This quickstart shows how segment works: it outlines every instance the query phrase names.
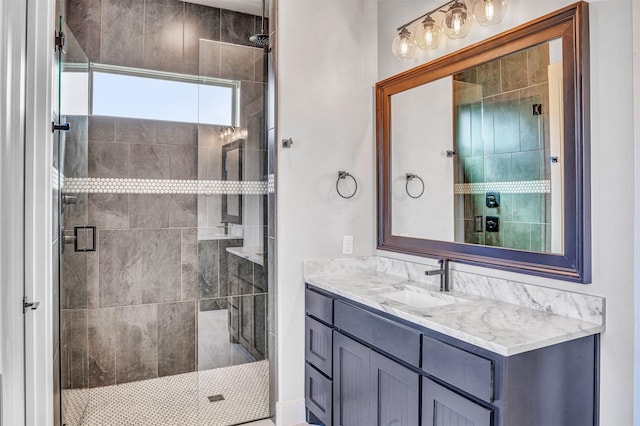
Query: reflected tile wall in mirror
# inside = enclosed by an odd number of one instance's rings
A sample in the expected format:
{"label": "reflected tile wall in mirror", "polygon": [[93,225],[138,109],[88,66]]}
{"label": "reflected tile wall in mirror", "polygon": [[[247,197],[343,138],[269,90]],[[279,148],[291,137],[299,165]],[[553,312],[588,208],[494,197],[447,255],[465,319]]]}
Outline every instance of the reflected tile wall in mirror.
{"label": "reflected tile wall in mirror", "polygon": [[[552,164],[549,159],[550,142],[549,121],[549,80],[547,70],[552,59],[548,42],[472,68],[453,77],[456,164],[455,179],[458,189],[455,199],[456,225],[456,241],[461,242],[543,252],[551,252],[551,211],[550,180]],[[486,201],[489,192],[496,192],[501,196],[499,205],[494,206]],[[499,226],[497,231],[486,226],[488,218],[499,217]]]}

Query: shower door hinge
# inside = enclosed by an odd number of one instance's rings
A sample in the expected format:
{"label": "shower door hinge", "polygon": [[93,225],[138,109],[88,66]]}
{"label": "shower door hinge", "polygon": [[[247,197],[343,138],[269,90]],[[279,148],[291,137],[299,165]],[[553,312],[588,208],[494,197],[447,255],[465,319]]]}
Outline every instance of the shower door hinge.
{"label": "shower door hinge", "polygon": [[66,38],[65,34],[61,31],[60,31],[56,33],[55,38],[55,50],[56,52],[60,51],[61,53],[65,53],[65,38]]}
{"label": "shower door hinge", "polygon": [[69,132],[71,129],[70,123],[68,122],[57,124],[54,122],[52,122],[52,132],[58,131]]}
{"label": "shower door hinge", "polygon": [[24,314],[29,310],[35,310],[39,307],[40,303],[41,302],[29,302],[27,296],[23,297],[23,314]]}

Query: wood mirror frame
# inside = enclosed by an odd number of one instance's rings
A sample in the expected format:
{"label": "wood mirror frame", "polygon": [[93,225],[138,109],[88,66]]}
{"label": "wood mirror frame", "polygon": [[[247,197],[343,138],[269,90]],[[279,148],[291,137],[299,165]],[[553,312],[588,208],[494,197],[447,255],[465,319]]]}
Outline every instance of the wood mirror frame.
{"label": "wood mirror frame", "polygon": [[[591,283],[590,190],[589,114],[589,58],[588,3],[579,2],[475,44],[376,83],[377,194],[378,198],[378,249],[434,258],[446,258],[459,262],[581,283]],[[392,235],[391,203],[391,96],[513,53],[558,38],[562,38],[564,123],[564,208],[563,227],[564,253],[557,254]]]}

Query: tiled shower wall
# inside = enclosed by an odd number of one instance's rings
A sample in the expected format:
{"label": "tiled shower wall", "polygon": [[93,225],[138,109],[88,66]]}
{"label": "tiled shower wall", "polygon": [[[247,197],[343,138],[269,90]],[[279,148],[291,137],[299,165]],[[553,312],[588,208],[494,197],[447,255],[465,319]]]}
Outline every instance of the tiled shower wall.
{"label": "tiled shower wall", "polygon": [[[454,77],[454,84],[469,83],[482,92],[471,100],[457,100],[455,107],[455,131],[457,166],[456,183],[468,183],[487,182],[487,191],[492,191],[491,183],[538,181],[550,179],[549,156],[549,120],[548,115],[549,97],[547,68],[549,64],[549,46],[545,44],[473,68]],[[464,220],[464,242],[536,251],[550,251],[550,193],[528,193],[524,190],[520,193],[500,193],[500,208],[486,208],[485,192],[460,194],[456,195],[456,218]],[[498,216],[500,220],[500,232],[486,232],[486,216]],[[474,220],[475,216],[482,216],[482,231],[477,231]],[[542,115],[533,115],[533,104],[542,104]]]}
{"label": "tiled shower wall", "polygon": [[[77,207],[68,208],[67,227],[77,224],[96,224],[98,229],[97,251],[93,253],[66,253],[62,292],[63,388],[100,386],[192,371],[196,369],[197,312],[199,300],[214,298],[208,305],[224,306],[226,299],[219,274],[225,256],[219,254],[203,260],[205,246],[215,245],[218,253],[226,254],[220,243],[198,242],[198,226],[210,226],[213,219],[202,219],[202,204],[212,205],[210,211],[217,211],[220,195],[208,196],[206,203],[196,194],[133,194],[94,193],[79,195]],[[92,61],[96,62],[241,80],[240,131],[246,131],[256,116],[262,116],[264,98],[263,51],[249,46],[248,37],[261,24],[257,17],[171,0],[69,0],[67,4],[68,23]],[[67,177],[163,179],[221,179],[212,168],[224,142],[216,126],[92,116],[85,127],[88,143],[69,144]],[[266,157],[263,138],[247,134],[247,158]],[[262,177],[261,162],[255,162],[246,169]],[[264,224],[256,219],[246,227],[264,228]],[[86,167],[72,157],[88,157]],[[229,240],[224,244],[239,245],[242,240]]]}

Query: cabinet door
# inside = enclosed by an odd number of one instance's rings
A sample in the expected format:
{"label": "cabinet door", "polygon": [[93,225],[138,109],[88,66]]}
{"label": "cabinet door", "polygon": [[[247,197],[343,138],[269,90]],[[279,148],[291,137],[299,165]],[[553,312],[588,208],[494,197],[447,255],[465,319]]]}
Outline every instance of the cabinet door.
{"label": "cabinet door", "polygon": [[370,425],[370,350],[366,347],[339,333],[334,331],[333,361],[334,393],[334,426],[361,426]]}
{"label": "cabinet door", "polygon": [[239,341],[244,348],[251,353],[254,345],[254,296],[250,295],[246,295],[239,297]]}
{"label": "cabinet door", "polygon": [[426,378],[423,378],[422,410],[423,414],[422,421],[422,426],[492,426],[493,422],[493,411],[470,400]]}
{"label": "cabinet door", "polygon": [[393,361],[375,352],[371,352],[370,360],[371,376],[370,401],[371,407],[371,424],[378,426],[418,426],[419,404],[419,387],[420,375]]}

